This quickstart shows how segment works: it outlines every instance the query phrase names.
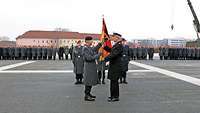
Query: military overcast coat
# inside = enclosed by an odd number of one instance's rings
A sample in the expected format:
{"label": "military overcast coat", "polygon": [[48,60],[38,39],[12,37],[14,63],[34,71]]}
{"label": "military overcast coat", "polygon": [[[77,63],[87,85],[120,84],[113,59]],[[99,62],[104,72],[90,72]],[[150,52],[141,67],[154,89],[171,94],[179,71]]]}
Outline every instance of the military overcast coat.
{"label": "military overcast coat", "polygon": [[0,46],[0,58],[2,55],[3,47],[2,49]]}
{"label": "military overcast coat", "polygon": [[77,74],[83,74],[84,61],[83,60],[83,50],[82,52],[83,47],[81,45],[80,47],[76,46],[73,48],[72,57],[72,61],[74,65],[74,73]]}
{"label": "military overcast coat", "polygon": [[121,43],[122,42],[118,42],[110,49],[106,46],[104,49],[109,52],[111,53],[105,58],[109,60],[107,61],[110,61],[108,72],[108,79],[113,80],[118,80],[121,75],[122,71],[122,62],[121,58],[122,58],[123,47]]}
{"label": "military overcast coat", "polygon": [[52,51],[52,55],[55,56],[56,56],[56,54],[58,50],[57,48],[53,48]]}
{"label": "military overcast coat", "polygon": [[89,47],[87,46],[83,48],[83,52],[84,66],[84,84],[88,86],[93,86],[97,84],[98,83],[98,79],[97,68],[96,61],[100,56],[100,54],[97,54],[98,49],[101,47],[101,44],[99,44],[95,47]]}
{"label": "military overcast coat", "polygon": [[127,45],[123,46],[122,59],[121,57],[122,63],[122,71],[128,71],[128,65],[130,60],[129,55],[130,57],[129,51],[129,47],[130,46]]}
{"label": "military overcast coat", "polygon": [[52,48],[47,48],[47,53],[48,57],[52,57]]}
{"label": "military overcast coat", "polygon": [[42,57],[42,48],[37,48],[37,55],[38,57]]}

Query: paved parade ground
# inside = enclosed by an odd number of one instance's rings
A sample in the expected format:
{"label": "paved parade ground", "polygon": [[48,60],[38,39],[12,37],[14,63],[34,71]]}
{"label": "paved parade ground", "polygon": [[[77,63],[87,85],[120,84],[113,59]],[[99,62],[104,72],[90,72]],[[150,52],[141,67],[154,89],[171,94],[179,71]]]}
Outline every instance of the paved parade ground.
{"label": "paved parade ground", "polygon": [[107,79],[105,85],[99,85],[92,88],[92,93],[97,96],[96,101],[92,102],[88,102],[84,101],[84,85],[74,85],[75,81],[73,71],[73,66],[70,60],[42,61],[24,61],[21,60],[17,61],[0,61],[0,113],[200,113],[200,61],[190,60],[168,60],[164,61],[158,60],[148,61],[150,60],[131,61],[129,65],[128,80],[128,84],[120,84],[120,102],[107,102],[107,98],[109,95],[109,82]]}

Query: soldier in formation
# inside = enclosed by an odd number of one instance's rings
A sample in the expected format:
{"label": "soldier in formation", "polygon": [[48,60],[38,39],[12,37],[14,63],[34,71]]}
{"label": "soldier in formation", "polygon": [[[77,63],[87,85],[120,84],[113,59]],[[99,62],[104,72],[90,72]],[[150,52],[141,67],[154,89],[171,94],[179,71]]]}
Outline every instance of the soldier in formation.
{"label": "soldier in formation", "polygon": [[0,47],[0,60],[48,60],[46,59],[51,60],[56,60],[56,55],[58,54],[60,59],[64,59],[64,56],[63,56],[65,53],[65,58],[68,59],[69,49],[67,48],[59,47],[61,48],[49,47],[39,47],[41,46],[35,47],[27,46],[23,46],[21,47]]}
{"label": "soldier in formation", "polygon": [[65,59],[68,60],[69,50],[68,46],[67,45],[64,49]]}
{"label": "soldier in formation", "polygon": [[152,47],[150,47],[147,49],[148,51],[149,60],[153,60],[154,52],[154,48]]}
{"label": "soldier in formation", "polygon": [[59,59],[59,60],[63,60],[64,59],[63,54],[64,56],[64,48],[62,47],[60,47],[58,51]]}
{"label": "soldier in formation", "polygon": [[159,53],[163,53],[162,54],[158,54],[162,57],[161,61],[163,58],[164,56],[164,60],[200,60],[200,48],[188,47],[160,47],[159,52]]}
{"label": "soldier in formation", "polygon": [[2,58],[2,56],[3,52],[2,54],[3,49],[4,48],[0,47],[0,61]]}
{"label": "soldier in formation", "polygon": [[123,48],[121,60],[122,64],[122,73],[119,80],[120,80],[120,84],[121,83],[127,84],[128,83],[126,79],[128,69],[128,65],[130,60],[129,46],[126,44],[126,40],[123,38],[122,37],[122,42]]}
{"label": "soldier in formation", "polygon": [[147,60],[148,57],[150,59],[148,60],[153,60],[154,52],[154,48],[152,47],[147,47],[149,48],[144,47],[140,47],[140,46],[136,48],[129,48],[129,55],[130,59],[135,60]]}
{"label": "soldier in formation", "polygon": [[74,72],[76,76],[76,78],[75,76],[76,80],[75,84],[82,84],[83,74],[84,61],[83,60],[83,53],[82,49],[83,51],[83,46],[81,45],[81,41],[78,41],[76,46],[73,48],[72,55],[72,61],[74,65]]}

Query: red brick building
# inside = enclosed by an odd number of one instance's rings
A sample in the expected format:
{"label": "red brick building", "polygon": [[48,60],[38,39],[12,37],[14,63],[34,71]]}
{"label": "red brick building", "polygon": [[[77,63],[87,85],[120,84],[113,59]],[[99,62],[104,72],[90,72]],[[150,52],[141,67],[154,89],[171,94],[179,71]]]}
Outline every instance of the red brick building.
{"label": "red brick building", "polygon": [[16,45],[20,47],[21,46],[41,47],[57,47],[66,46],[70,47],[72,45],[76,45],[77,41],[80,40],[83,42],[84,42],[84,38],[87,36],[92,36],[94,39],[95,40],[94,43],[95,45],[97,43],[100,36],[100,34],[81,33],[77,32],[73,32],[55,31],[28,31],[21,35],[16,38]]}

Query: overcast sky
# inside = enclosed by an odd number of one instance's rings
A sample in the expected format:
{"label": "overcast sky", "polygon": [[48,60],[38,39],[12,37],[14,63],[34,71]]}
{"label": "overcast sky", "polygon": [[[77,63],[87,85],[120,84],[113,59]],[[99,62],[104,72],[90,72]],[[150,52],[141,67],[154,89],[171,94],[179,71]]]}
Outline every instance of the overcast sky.
{"label": "overcast sky", "polygon": [[[196,38],[196,34],[192,23],[193,17],[190,10],[186,0],[0,0],[0,36],[8,36],[14,39],[18,36],[29,30],[53,30],[58,27],[67,28],[73,31],[91,33],[101,33],[102,25],[102,15],[104,14],[105,19],[109,33],[118,32],[122,34],[124,38],[130,39],[147,38],[153,38],[157,39],[177,37],[184,37],[190,39]],[[200,18],[200,0],[191,0],[198,17]],[[170,27],[173,22],[174,26],[174,31],[171,31]]]}

